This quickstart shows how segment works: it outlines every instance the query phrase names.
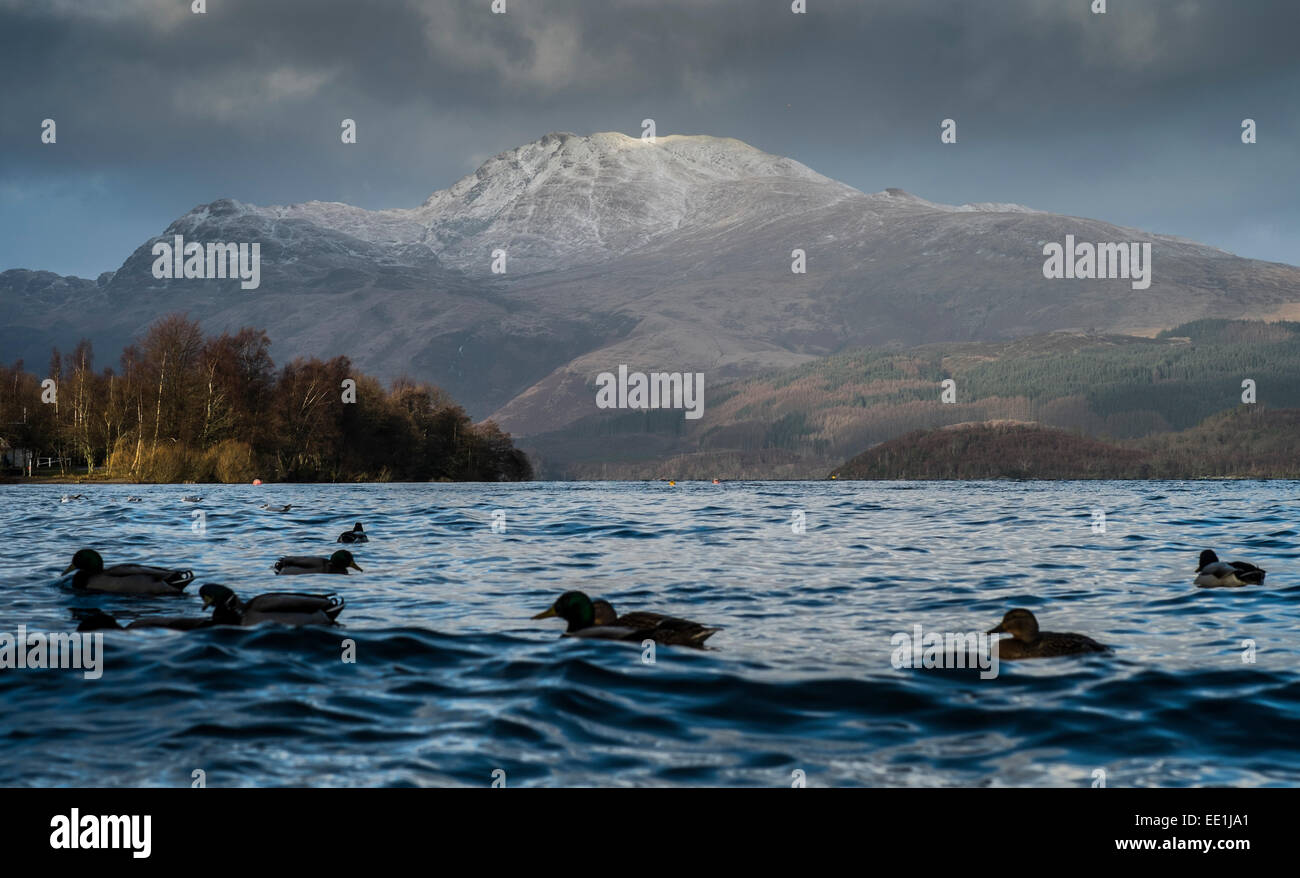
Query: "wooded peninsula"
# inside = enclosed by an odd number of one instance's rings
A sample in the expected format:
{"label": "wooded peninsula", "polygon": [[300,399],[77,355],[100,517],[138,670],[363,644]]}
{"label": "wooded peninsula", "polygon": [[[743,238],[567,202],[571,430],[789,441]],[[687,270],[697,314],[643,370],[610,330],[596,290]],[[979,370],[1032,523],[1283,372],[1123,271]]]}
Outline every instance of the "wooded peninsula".
{"label": "wooded peninsula", "polygon": [[8,477],[33,472],[55,476],[156,483],[278,481],[512,481],[532,479],[532,468],[526,455],[492,422],[477,424],[439,387],[398,378],[387,387],[356,370],[347,357],[296,359],[277,369],[269,353],[271,341],[263,330],[251,328],[206,337],[198,323],[178,313],[162,317],[121,354],[119,368],[96,371],[91,343],[83,340],[67,355],[55,350],[44,375],[32,374],[22,362],[0,367],[0,454]]}

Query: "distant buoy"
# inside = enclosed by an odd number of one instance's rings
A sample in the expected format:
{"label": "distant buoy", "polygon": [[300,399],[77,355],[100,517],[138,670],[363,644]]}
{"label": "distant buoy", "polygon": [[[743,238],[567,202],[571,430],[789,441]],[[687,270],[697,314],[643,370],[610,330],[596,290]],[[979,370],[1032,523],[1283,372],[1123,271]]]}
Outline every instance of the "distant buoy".
{"label": "distant buoy", "polygon": [[261,479],[254,479],[252,483],[253,486],[261,486],[263,483]]}
{"label": "distant buoy", "polygon": [[676,484],[676,482],[672,480],[670,480],[669,483],[670,486],[675,486]]}
{"label": "distant buoy", "polygon": [[716,485],[720,485],[720,480],[716,478],[712,479],[712,484]]}

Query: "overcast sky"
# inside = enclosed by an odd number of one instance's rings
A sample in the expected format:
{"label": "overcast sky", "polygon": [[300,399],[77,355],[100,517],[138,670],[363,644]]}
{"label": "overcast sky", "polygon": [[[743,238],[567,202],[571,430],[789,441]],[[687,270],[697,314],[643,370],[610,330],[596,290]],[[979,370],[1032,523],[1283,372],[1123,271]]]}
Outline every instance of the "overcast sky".
{"label": "overcast sky", "polygon": [[[1109,0],[1107,15],[1091,14],[1091,0],[807,0],[808,14],[792,15],[789,0],[508,0],[506,15],[491,15],[489,0],[208,0],[207,15],[191,14],[189,0],[0,0],[0,269],[23,267],[91,277],[118,267],[132,249],[193,207],[225,196],[265,205],[324,199],[375,208],[415,206],[490,156],[554,131],[640,133],[640,120],[654,117],[659,133],[730,135],[869,192],[895,186],[941,202],[1006,201],[1192,238],[1248,256],[1300,264],[1300,3],[1295,0]],[[951,117],[959,124],[957,145],[939,143],[940,120]],[[1257,120],[1259,143],[1247,147],[1239,140],[1244,117]],[[340,144],[341,119],[358,121],[357,145]],[[44,118],[57,120],[57,145],[39,142]]]}

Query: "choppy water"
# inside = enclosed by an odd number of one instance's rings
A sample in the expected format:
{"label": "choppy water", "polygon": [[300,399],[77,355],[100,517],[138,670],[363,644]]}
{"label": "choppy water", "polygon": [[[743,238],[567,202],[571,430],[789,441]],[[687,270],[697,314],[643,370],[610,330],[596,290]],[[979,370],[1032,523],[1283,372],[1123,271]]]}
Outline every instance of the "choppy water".
{"label": "choppy water", "polygon": [[[1108,785],[1294,784],[1300,781],[1300,593],[1297,483],[820,483],[269,486],[0,487],[0,632],[73,630],[69,607],[99,606],[120,616],[200,611],[197,584],[219,580],[247,597],[269,590],[337,589],[349,601],[340,628],[109,632],[103,678],[91,681],[75,670],[0,669],[0,785],[188,785],[199,768],[210,785],[489,785],[500,768],[508,785],[789,785],[796,769],[813,785],[1090,785],[1095,768],[1106,769]],[[997,679],[981,680],[976,672],[894,669],[890,636],[896,632],[987,630],[1013,606],[1030,607],[1047,630],[1084,632],[1116,648],[1112,655],[1003,664]],[[707,653],[663,646],[648,666],[638,645],[560,639],[561,622],[528,620],[570,587],[610,598],[620,610],[656,609],[723,626]],[[76,548],[96,546],[109,564],[132,560],[191,567],[198,577],[187,598],[85,597],[52,586]],[[363,520],[372,542],[353,549],[365,572],[344,577],[273,577],[269,566],[281,554],[329,554],[336,534]],[[1209,546],[1269,570],[1264,587],[1206,591],[1190,586],[1198,552]],[[261,511],[265,501],[296,504],[287,515]],[[344,637],[356,641],[356,663],[340,660]],[[192,533],[193,509],[206,512],[206,535]],[[1106,534],[1093,532],[1093,508],[1106,510]],[[1243,640],[1256,642],[1255,663],[1243,662]],[[505,533],[491,530],[495,510],[504,510]],[[206,497],[198,508],[179,501],[195,491]],[[791,528],[795,511],[804,512],[806,532]],[[87,499],[59,503],[70,489]]]}

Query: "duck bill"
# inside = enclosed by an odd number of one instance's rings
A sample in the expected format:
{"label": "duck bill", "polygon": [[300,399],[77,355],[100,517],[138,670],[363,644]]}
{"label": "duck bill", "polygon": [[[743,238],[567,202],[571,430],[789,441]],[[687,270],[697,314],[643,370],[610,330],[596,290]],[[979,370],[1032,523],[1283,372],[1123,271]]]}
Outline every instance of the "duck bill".
{"label": "duck bill", "polygon": [[206,595],[202,595],[202,608],[206,609],[214,603],[214,600],[210,596]]}
{"label": "duck bill", "polygon": [[362,568],[354,561],[346,565],[350,568],[355,570],[359,572],[364,572]]}
{"label": "duck bill", "polygon": [[69,564],[69,566],[65,569],[61,575],[65,575],[71,572],[76,569],[75,564]]}
{"label": "duck bill", "polygon": [[546,610],[532,617],[530,617],[534,620],[544,619],[557,616],[558,615],[553,605]]}
{"label": "duck bill", "polygon": [[1006,630],[1002,624],[999,625],[989,630],[986,634],[990,635],[1002,633],[1006,633]]}

